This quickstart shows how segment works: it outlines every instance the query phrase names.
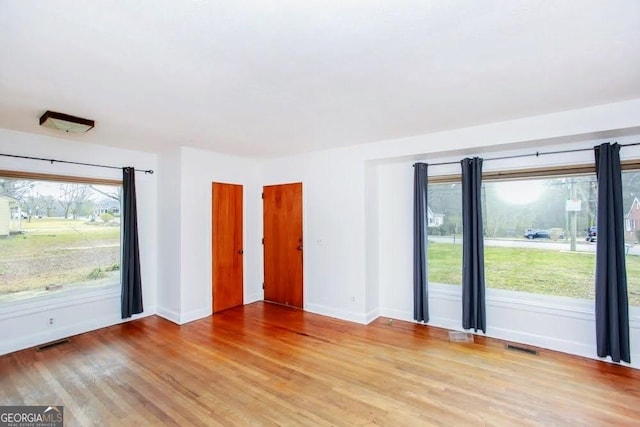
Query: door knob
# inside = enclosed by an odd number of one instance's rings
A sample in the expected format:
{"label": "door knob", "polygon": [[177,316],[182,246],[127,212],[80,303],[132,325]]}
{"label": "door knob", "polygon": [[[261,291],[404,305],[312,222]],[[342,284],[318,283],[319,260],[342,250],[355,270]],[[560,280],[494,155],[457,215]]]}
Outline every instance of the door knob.
{"label": "door knob", "polygon": [[243,249],[241,249],[237,252],[241,255],[243,254]]}

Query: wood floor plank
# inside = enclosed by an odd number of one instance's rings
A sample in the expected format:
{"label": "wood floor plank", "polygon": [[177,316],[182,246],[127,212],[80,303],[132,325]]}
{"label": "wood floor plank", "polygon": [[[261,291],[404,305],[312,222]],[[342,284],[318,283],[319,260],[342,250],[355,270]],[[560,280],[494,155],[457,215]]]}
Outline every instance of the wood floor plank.
{"label": "wood floor plank", "polygon": [[629,368],[544,350],[536,356],[505,350],[502,341],[479,337],[475,343],[450,343],[445,330],[382,318],[364,326],[272,304],[256,303],[218,313],[211,317],[179,326],[155,316],[72,337],[69,343],[40,352],[30,349],[0,357],[0,405],[20,404],[65,405],[66,425],[181,425],[262,425],[366,426],[467,425],[640,425],[640,372]]}

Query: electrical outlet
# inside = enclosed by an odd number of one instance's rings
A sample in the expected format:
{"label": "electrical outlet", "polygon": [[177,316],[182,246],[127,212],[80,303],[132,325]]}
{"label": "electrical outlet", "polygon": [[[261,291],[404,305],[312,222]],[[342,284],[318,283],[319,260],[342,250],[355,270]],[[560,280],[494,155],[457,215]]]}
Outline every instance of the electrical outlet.
{"label": "electrical outlet", "polygon": [[354,296],[352,296],[351,299],[352,302],[355,302],[356,301],[356,297]]}
{"label": "electrical outlet", "polygon": [[51,316],[48,320],[48,325],[50,326],[54,324],[54,318],[52,317]]}

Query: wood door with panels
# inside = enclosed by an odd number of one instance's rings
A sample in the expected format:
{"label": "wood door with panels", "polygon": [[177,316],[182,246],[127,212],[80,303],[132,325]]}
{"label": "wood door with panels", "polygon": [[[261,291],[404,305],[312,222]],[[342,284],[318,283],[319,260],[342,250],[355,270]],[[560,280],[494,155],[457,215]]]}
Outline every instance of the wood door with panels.
{"label": "wood door with panels", "polygon": [[239,185],[213,182],[212,187],[212,293],[213,299],[212,306],[214,313],[243,304],[243,187]]}
{"label": "wood door with panels", "polygon": [[263,187],[263,218],[264,236],[263,240],[264,262],[264,300],[273,302],[303,308],[303,247],[302,224],[302,183],[272,185]]}

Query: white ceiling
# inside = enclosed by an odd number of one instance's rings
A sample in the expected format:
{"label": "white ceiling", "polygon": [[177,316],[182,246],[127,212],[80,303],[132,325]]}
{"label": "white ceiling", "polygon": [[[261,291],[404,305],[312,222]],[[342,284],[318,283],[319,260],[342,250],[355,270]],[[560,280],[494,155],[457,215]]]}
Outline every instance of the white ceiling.
{"label": "white ceiling", "polygon": [[[255,0],[251,1],[101,0],[1,0],[0,5],[0,127],[59,136],[81,141],[151,151],[186,145],[246,156],[273,156],[369,142],[631,99],[640,97],[640,1],[636,0],[445,0]],[[96,128],[81,136],[59,134],[38,125],[38,117],[47,109],[96,120]]]}

